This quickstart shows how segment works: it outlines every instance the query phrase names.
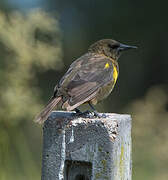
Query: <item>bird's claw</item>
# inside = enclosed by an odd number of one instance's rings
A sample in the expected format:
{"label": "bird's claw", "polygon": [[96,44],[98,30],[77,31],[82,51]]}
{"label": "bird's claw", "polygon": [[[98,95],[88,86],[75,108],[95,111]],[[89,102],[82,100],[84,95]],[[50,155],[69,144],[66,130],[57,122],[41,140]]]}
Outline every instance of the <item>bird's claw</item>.
{"label": "bird's claw", "polygon": [[102,113],[104,114],[101,114],[96,111],[94,111],[94,117],[101,118],[106,118],[107,117],[106,114]]}
{"label": "bird's claw", "polygon": [[102,115],[102,118],[107,118],[107,116],[104,112]]}
{"label": "bird's claw", "polygon": [[87,110],[88,111],[84,111],[81,115],[82,117],[89,118],[93,118],[94,116],[94,115],[91,111]]}
{"label": "bird's claw", "polygon": [[92,112],[88,111],[89,110],[82,112],[81,111],[77,109],[77,111],[75,108],[76,113],[73,115],[78,116],[86,118],[89,118],[93,117],[93,116]]}
{"label": "bird's claw", "polygon": [[101,118],[101,115],[96,111],[93,112],[94,117],[99,118]]}

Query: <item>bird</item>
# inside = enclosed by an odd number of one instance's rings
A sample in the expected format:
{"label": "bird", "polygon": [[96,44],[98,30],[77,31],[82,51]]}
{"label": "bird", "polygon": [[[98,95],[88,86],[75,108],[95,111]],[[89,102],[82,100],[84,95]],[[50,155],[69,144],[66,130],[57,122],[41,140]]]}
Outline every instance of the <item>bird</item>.
{"label": "bird", "polygon": [[135,49],[138,47],[124,44],[112,39],[103,39],[94,43],[89,47],[87,52],[72,63],[67,71],[60,80],[54,89],[53,95],[50,99],[48,103],[40,113],[35,117],[35,121],[41,124],[42,123],[47,120],[53,109],[60,107],[66,111],[70,111],[75,110],[76,114],[80,115],[83,113],[77,108],[83,104],[88,103],[92,110],[93,110],[94,116],[100,117],[100,115],[93,106],[100,102],[107,97],[112,91],[114,87],[118,77],[119,73],[119,67],[118,60],[122,53],[127,50],[131,49]]}

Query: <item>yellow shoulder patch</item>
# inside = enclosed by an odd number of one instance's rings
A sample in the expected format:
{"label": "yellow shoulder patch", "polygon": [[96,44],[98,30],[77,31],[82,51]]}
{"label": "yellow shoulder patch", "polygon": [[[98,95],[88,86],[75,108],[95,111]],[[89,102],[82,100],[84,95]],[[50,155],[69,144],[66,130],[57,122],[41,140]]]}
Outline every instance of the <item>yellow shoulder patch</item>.
{"label": "yellow shoulder patch", "polygon": [[118,76],[117,67],[116,69],[115,65],[113,65],[113,74],[114,82],[116,82]]}
{"label": "yellow shoulder patch", "polygon": [[110,67],[109,63],[106,63],[104,68],[106,69]]}

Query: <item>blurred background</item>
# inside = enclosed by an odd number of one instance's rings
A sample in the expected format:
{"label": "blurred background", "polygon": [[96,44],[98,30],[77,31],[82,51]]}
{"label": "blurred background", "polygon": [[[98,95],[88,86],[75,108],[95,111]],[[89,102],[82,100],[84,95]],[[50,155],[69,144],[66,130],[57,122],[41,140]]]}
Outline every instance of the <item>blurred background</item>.
{"label": "blurred background", "polygon": [[87,51],[89,45],[98,40],[105,38],[112,38],[126,44],[139,46],[139,50],[126,52],[119,60],[120,68],[120,75],[113,93],[102,103],[97,106],[98,111],[103,112],[128,113],[132,115],[133,121],[132,135],[133,141],[133,180],[168,180],[168,130],[168,49],[168,40],[167,1],[157,2],[159,1],[133,0],[118,1],[110,0],[103,1],[101,0],[70,1],[66,0],[0,0],[0,113],[0,180],[11,180],[15,179],[20,180],[40,179],[41,169],[42,133],[42,128],[33,122],[34,117],[47,102],[53,91],[55,85],[73,61]]}

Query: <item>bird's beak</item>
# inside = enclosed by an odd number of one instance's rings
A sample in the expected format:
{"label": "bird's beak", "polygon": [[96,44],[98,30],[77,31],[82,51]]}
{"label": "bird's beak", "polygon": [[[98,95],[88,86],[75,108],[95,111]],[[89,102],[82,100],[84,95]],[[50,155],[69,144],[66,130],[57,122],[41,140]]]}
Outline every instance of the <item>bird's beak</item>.
{"label": "bird's beak", "polygon": [[118,49],[120,51],[124,51],[130,49],[138,49],[136,48],[138,47],[134,46],[127,45],[120,43],[120,45]]}

